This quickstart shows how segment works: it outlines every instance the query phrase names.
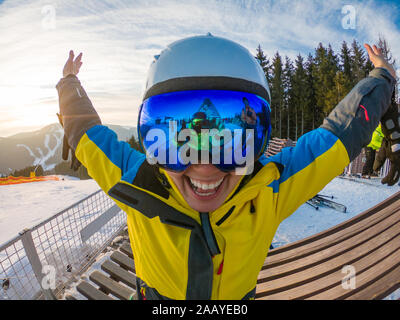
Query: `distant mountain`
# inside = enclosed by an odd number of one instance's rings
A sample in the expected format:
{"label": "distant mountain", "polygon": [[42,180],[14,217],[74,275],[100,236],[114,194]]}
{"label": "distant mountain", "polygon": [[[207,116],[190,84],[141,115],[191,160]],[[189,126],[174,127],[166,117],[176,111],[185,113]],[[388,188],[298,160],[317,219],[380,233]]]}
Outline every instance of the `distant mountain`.
{"label": "distant mountain", "polygon": [[[7,175],[11,173],[15,170],[19,170],[31,166],[41,165],[45,171],[53,169],[56,165],[62,161],[61,156],[62,151],[63,131],[62,127],[58,124],[51,124],[39,130],[25,133],[21,133],[8,137],[0,137],[0,174]],[[112,125],[105,125],[117,134],[119,140],[126,141],[133,136],[137,137],[137,131],[135,127]]]}

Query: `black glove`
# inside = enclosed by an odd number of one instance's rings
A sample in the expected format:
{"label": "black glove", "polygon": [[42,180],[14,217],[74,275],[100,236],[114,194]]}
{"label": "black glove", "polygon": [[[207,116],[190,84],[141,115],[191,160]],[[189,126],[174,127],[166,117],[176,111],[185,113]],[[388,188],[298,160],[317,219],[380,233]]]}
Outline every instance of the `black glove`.
{"label": "black glove", "polygon": [[399,181],[400,171],[400,114],[398,110],[398,106],[395,99],[394,93],[393,93],[391,105],[390,105],[388,110],[381,120],[382,133],[384,134],[384,138],[382,142],[382,145],[375,160],[373,169],[376,171],[380,169],[384,163],[387,158],[390,161],[391,167],[389,172],[386,177],[382,181],[382,185],[387,183],[390,187]]}
{"label": "black glove", "polygon": [[382,179],[381,184],[388,184],[388,186],[392,186],[398,182],[400,175],[400,151],[394,152],[392,151],[391,144],[389,140],[385,138],[383,138],[381,147],[375,159],[373,167],[373,171],[379,171],[387,159],[390,161],[390,169],[387,175]]}
{"label": "black glove", "polygon": [[[69,151],[71,151],[71,154],[72,156],[70,168],[74,170],[75,171],[77,171],[81,165],[80,161],[76,158],[74,150],[70,148],[67,137],[64,133],[63,143],[62,158],[63,160],[67,161],[69,156]],[[57,113],[58,118],[60,123],[62,127],[64,127],[63,124],[62,117],[61,115]]]}

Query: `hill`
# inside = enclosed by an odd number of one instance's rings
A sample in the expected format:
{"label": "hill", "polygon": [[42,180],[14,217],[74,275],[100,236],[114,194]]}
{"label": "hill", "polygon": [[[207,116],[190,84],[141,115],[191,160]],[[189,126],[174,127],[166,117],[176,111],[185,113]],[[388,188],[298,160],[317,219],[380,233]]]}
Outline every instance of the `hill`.
{"label": "hill", "polygon": [[[0,138],[0,174],[7,175],[11,173],[15,170],[19,170],[31,166],[41,165],[45,171],[51,170],[62,161],[61,157],[63,136],[63,129],[59,124],[55,123],[36,131],[16,134],[12,136]],[[133,135],[137,137],[137,132],[135,127],[131,127],[114,125],[106,125],[118,135],[119,140],[126,141]]]}

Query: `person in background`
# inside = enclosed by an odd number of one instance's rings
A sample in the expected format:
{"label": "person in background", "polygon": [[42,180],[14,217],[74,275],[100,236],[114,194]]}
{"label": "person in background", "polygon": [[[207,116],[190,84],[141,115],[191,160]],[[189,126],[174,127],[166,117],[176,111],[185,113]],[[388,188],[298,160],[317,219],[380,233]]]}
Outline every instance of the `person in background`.
{"label": "person in background", "polygon": [[362,173],[363,178],[369,179],[371,175],[372,176],[377,176],[378,174],[373,170],[373,166],[375,159],[376,153],[381,147],[384,136],[382,132],[381,124],[379,124],[379,125],[375,130],[372,136],[371,142],[370,142],[368,146],[364,148],[364,150],[366,157],[366,162],[363,168]]}

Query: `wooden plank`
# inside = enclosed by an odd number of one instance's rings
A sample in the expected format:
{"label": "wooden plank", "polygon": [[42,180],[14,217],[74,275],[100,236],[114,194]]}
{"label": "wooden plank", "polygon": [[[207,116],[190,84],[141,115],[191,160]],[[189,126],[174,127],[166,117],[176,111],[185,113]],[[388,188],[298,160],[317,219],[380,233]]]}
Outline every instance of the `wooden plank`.
{"label": "wooden plank", "polygon": [[122,244],[120,248],[121,251],[126,254],[131,258],[133,259],[133,255],[131,247],[129,242],[126,242]]}
{"label": "wooden plank", "polygon": [[385,275],[388,271],[399,263],[400,259],[400,247],[394,253],[388,256],[380,261],[364,272],[360,273],[356,272],[356,288],[351,290],[347,290],[343,288],[341,284],[320,293],[309,298],[315,300],[330,300],[332,296],[337,297],[334,299],[344,299],[358,296],[361,299],[372,299],[372,297],[368,297],[360,293],[360,295],[355,295],[355,293],[359,292],[363,289],[370,285],[371,285],[381,277]]}
{"label": "wooden plank", "polygon": [[351,296],[346,299],[359,300],[371,299],[380,300],[386,298],[390,294],[400,288],[400,265],[397,266],[379,279],[377,280],[371,285]]}
{"label": "wooden plank", "polygon": [[[303,284],[299,284],[293,287],[274,293],[275,288],[272,287],[271,290],[257,286],[257,297],[270,300],[293,299],[304,299],[308,298],[312,299],[312,296],[336,286],[341,285],[342,281],[345,276],[342,272],[342,267],[350,262],[344,263],[332,272],[324,276]],[[368,254],[361,258],[351,264],[355,269],[357,273],[361,273],[370,268],[373,267],[373,263],[381,260],[392,253],[400,241],[400,235],[399,234],[385,243],[383,242],[381,247],[377,247],[375,251],[371,254]],[[331,295],[331,299],[335,299],[335,297]],[[373,262],[370,262],[372,258]]]}
{"label": "wooden plank", "polygon": [[326,236],[342,230],[345,228],[350,227],[354,225],[367,218],[375,216],[378,212],[383,210],[392,205],[397,203],[397,206],[393,207],[396,212],[400,205],[400,192],[398,192],[393,195],[369,209],[352,218],[319,233],[303,239],[294,242],[270,251],[270,255],[276,255],[281,253],[287,251],[301,247],[306,244],[313,242],[322,238]]}
{"label": "wooden plank", "polygon": [[[400,221],[400,211],[399,211],[388,218],[379,222],[375,225],[366,229],[352,237],[337,243],[332,238],[333,245],[315,252],[313,250],[311,254],[302,256],[297,259],[288,259],[279,264],[278,264],[264,268],[260,273],[259,278],[263,278],[267,274],[271,276],[275,273],[279,273],[282,274],[291,270],[300,269],[309,264],[313,264],[319,260],[328,259],[330,255],[334,256],[340,254],[338,253],[347,251],[356,245],[356,243],[361,243],[374,236],[374,234],[379,234],[383,230]],[[265,260],[268,264],[268,259]]]}
{"label": "wooden plank", "polygon": [[[341,283],[341,279],[345,276],[341,272],[343,265],[357,265],[357,273],[364,271],[359,269],[360,259],[364,259],[360,261],[362,262],[366,261],[364,269],[369,268],[374,262],[375,264],[377,258],[391,253],[390,252],[397,243],[392,241],[385,246],[371,252],[372,248],[369,248],[370,242],[365,243],[361,249],[357,248],[357,255],[350,251],[323,264],[308,269],[301,272],[295,273],[285,277],[279,277],[273,280],[261,284],[257,288],[257,295],[275,294],[275,298],[281,291],[283,295],[290,295],[290,298],[297,298],[309,295],[314,292],[320,291],[322,284],[326,289],[329,284],[325,279],[320,279],[332,273],[333,279],[330,280],[337,284]],[[297,292],[300,296],[293,295],[293,291]],[[354,255],[352,259],[346,259],[346,257]],[[295,289],[301,285],[302,291]],[[396,238],[398,242],[400,238]],[[372,278],[375,275],[371,274]],[[359,252],[365,252],[362,254]]]}
{"label": "wooden plank", "polygon": [[[365,231],[335,245],[309,255],[301,259],[295,260],[279,266],[262,270],[258,276],[258,282],[264,282],[284,276],[296,273],[318,264],[324,263],[327,271],[341,266],[346,261],[350,261],[373,250],[378,246],[389,239],[398,234],[398,230],[400,230],[400,210],[397,213],[384,220]],[[296,276],[299,282],[302,280]],[[319,268],[322,272],[324,268]],[[383,229],[386,231],[382,233]]]}
{"label": "wooden plank", "polygon": [[129,257],[125,254],[120,252],[121,251],[115,251],[111,254],[110,259],[118,264],[123,268],[132,272],[132,273],[136,273],[135,269],[134,260]]}
{"label": "wooden plank", "polygon": [[[354,224],[349,226],[345,224],[343,227],[334,227],[319,234],[300,241],[295,244],[289,244],[285,250],[278,248],[271,251],[266,260],[262,269],[272,268],[294,260],[303,258],[313,253],[318,252],[324,249],[342,242],[356,234],[360,233],[390,216],[400,210],[400,201],[390,205],[379,212],[371,215],[368,215],[366,219],[363,219]],[[280,250],[278,254],[276,252]]]}
{"label": "wooden plank", "polygon": [[110,297],[104,293],[99,290],[89,283],[85,281],[81,281],[77,286],[77,291],[90,300],[115,300]]}
{"label": "wooden plank", "polygon": [[387,208],[385,208],[374,214],[369,214],[358,217],[354,224],[350,221],[354,219],[344,222],[345,225],[339,225],[307,238],[285,246],[271,250],[267,259],[270,266],[275,264],[279,264],[288,259],[300,258],[312,250],[317,251],[327,246],[337,243],[365,230],[384,219],[393,214],[400,209],[400,202],[391,205]]}
{"label": "wooden plank", "polygon": [[120,299],[127,300],[129,300],[130,296],[135,293],[135,291],[126,287],[110,278],[105,275],[99,271],[96,270],[90,274],[89,279],[102,288],[109,292],[113,295]]}
{"label": "wooden plank", "polygon": [[118,281],[123,283],[134,289],[136,289],[136,277],[133,273],[129,272],[122,268],[117,264],[109,260],[107,260],[101,265],[101,269],[108,273],[110,276]]}

